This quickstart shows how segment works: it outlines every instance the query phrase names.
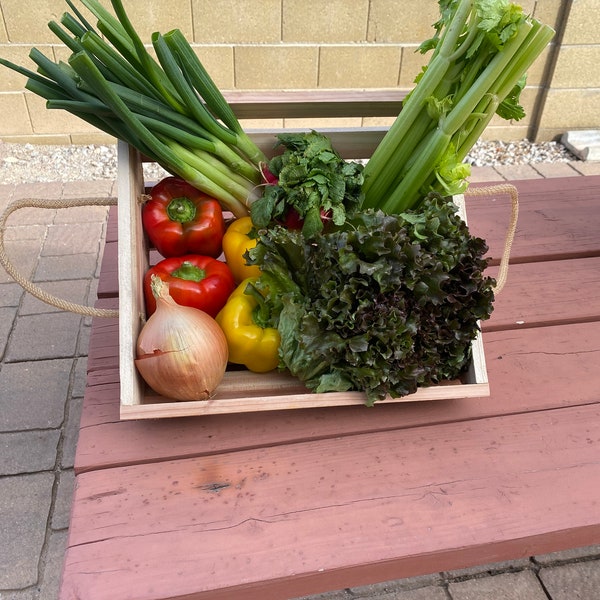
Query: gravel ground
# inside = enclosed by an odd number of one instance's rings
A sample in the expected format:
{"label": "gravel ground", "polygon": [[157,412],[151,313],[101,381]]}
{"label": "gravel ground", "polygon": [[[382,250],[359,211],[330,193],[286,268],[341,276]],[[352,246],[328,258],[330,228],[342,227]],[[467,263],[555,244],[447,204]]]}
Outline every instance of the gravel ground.
{"label": "gravel ground", "polygon": [[[65,146],[4,143],[0,141],[0,183],[9,184],[62,181],[79,181],[83,180],[116,179],[116,146],[90,145],[71,145]],[[564,146],[557,142],[532,143],[525,140],[517,142],[487,142],[481,141],[476,144],[466,161],[475,166],[491,166],[524,164],[544,162],[565,162],[577,160]],[[145,165],[145,178],[149,180],[158,180],[167,173],[156,165]]]}

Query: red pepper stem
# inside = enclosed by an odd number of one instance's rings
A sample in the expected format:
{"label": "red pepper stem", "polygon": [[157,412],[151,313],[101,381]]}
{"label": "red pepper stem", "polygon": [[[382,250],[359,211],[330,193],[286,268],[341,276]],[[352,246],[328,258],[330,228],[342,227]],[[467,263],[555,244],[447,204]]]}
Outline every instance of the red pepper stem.
{"label": "red pepper stem", "polygon": [[206,278],[206,271],[194,265],[188,261],[184,261],[178,268],[171,273],[171,276],[181,279],[189,281],[199,282]]}
{"label": "red pepper stem", "polygon": [[173,198],[166,207],[166,212],[170,220],[179,223],[187,223],[193,221],[196,215],[196,205],[188,198],[184,196],[184,197]]}

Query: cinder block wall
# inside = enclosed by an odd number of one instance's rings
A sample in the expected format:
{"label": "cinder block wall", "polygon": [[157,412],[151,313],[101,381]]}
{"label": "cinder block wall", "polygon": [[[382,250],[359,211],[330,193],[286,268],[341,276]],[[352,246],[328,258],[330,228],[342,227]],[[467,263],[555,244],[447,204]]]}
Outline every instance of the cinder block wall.
{"label": "cinder block wall", "polygon": [[[142,38],[149,41],[152,32],[180,28],[196,49],[204,64],[222,90],[361,89],[411,89],[414,78],[427,59],[414,51],[433,31],[431,25],[438,17],[437,0],[151,0],[124,0],[127,10]],[[553,139],[569,129],[600,128],[600,29],[597,16],[598,0],[522,0],[524,9],[559,30],[556,39],[532,68],[522,98],[528,116],[524,121],[508,123],[495,117],[485,133],[485,138],[507,140],[528,138],[539,141]],[[0,74],[0,139],[8,142],[63,143],[97,143],[114,141],[87,124],[61,111],[48,111],[42,99],[24,90],[25,78],[1,67]],[[21,64],[29,64],[28,54],[33,45],[53,58],[67,59],[68,52],[47,28],[48,20],[57,20],[68,7],[62,0],[0,0],[0,56]],[[245,127],[277,126],[298,127],[308,123],[292,119],[281,122],[244,122]],[[344,121],[348,125],[382,125],[381,121],[364,118]],[[331,125],[327,120],[308,124],[314,127]]]}

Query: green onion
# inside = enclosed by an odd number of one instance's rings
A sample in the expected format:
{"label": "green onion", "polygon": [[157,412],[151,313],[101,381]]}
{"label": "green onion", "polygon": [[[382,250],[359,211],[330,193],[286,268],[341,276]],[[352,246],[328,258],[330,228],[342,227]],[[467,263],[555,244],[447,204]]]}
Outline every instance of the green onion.
{"label": "green onion", "polygon": [[154,35],[152,41],[159,61],[149,54],[128,17],[120,0],[111,0],[115,16],[97,0],[79,0],[98,20],[94,29],[70,0],[65,1],[74,14],[65,13],[58,23],[51,21],[48,27],[72,53],[67,64],[51,60],[34,47],[29,56],[38,67],[35,71],[0,58],[1,64],[27,77],[25,88],[46,99],[47,108],[65,110],[111,135],[128,142],[172,174],[181,177],[194,186],[217,199],[225,209],[237,216],[245,216],[256,197],[257,185],[261,183],[261,164],[267,161],[262,152],[243,131],[235,115],[189,44],[179,30]]}
{"label": "green onion", "polygon": [[462,192],[466,189],[469,166],[461,163],[494,115],[517,119],[525,115],[518,101],[526,71],[555,35],[553,29],[524,14],[521,8],[504,0],[447,0],[440,3],[442,12],[434,37],[421,45],[422,52],[434,49],[425,71],[416,79],[416,85],[404,101],[402,110],[365,167],[364,207],[379,208],[393,215],[417,206],[428,193],[436,192],[446,196]]}

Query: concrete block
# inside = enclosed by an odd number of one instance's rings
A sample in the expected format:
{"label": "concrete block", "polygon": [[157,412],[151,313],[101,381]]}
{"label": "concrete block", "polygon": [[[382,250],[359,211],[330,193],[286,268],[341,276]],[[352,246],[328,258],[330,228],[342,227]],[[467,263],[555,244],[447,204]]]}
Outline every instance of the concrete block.
{"label": "concrete block", "polygon": [[165,33],[172,29],[177,28],[181,30],[187,40],[192,41],[193,35],[191,5],[189,0],[170,0],[166,2],[162,1],[156,2],[129,2],[125,4],[128,15],[142,41],[146,44],[150,44],[152,32],[158,31]]}
{"label": "concrete block", "polygon": [[42,98],[31,93],[26,93],[25,98],[27,106],[26,110],[30,116],[33,132],[43,135],[55,135],[62,134],[66,132],[79,133],[86,133],[97,132],[98,129],[69,113],[63,110],[57,109],[50,110],[46,108],[46,101]]}
{"label": "concrete block", "polygon": [[558,89],[554,88],[549,90],[540,124],[540,129],[557,130],[563,133],[570,130],[581,129],[597,129],[600,125],[600,114],[597,108],[600,104],[600,85],[594,89]]}
{"label": "concrete block", "polygon": [[230,90],[235,87],[234,70],[233,46],[227,46],[206,45],[195,47],[194,49],[200,60],[212,79],[220,90]]}
{"label": "concrete block", "polygon": [[368,41],[373,42],[412,44],[418,44],[434,35],[432,24],[438,20],[439,14],[437,2],[424,2],[420,0],[404,0],[400,3],[396,0],[374,0],[371,4],[371,9],[369,14]]}
{"label": "concrete block", "polygon": [[272,43],[281,41],[281,0],[255,0],[250,4],[245,0],[231,0],[227,2],[220,2],[216,11],[214,0],[192,0],[195,36],[194,41],[198,44],[213,44],[217,43],[233,45],[243,43]]}
{"label": "concrete block", "polygon": [[595,45],[579,45],[567,46],[563,45],[559,53],[553,76],[554,87],[559,88],[596,88],[600,83],[600,43]]}
{"label": "concrete block", "polygon": [[38,567],[45,536],[45,528],[50,508],[54,476],[49,473],[34,474],[0,478],[0,531],[2,531],[2,543],[0,547],[0,589],[14,589],[24,588],[37,583],[38,577]]}
{"label": "concrete block", "polygon": [[[577,0],[571,4],[571,9],[569,13],[568,19],[563,38],[563,44],[598,44],[598,28],[590,25],[597,23],[598,9],[598,4],[597,0]],[[546,0],[545,1],[537,4],[544,4]]]}
{"label": "concrete block", "polygon": [[43,360],[32,363],[4,363],[0,372],[0,389],[3,393],[0,397],[0,431],[6,432],[39,429],[59,428],[64,420],[64,408],[68,395],[70,375],[73,361],[68,359],[57,359],[55,360]]}
{"label": "concrete block", "polygon": [[21,135],[29,136],[34,134],[25,99],[25,94],[20,92],[12,93],[0,94],[0,140],[9,141],[6,136]]}
{"label": "concrete block", "polygon": [[30,431],[15,433],[0,433],[0,476],[22,474],[51,470],[55,467],[57,449],[60,436],[60,430],[42,430],[40,431]]}
{"label": "concrete block", "polygon": [[399,88],[411,90],[415,85],[415,79],[422,69],[430,60],[431,53],[423,54],[418,51],[418,45],[408,46],[410,45],[402,45],[402,52],[401,65],[399,79]]}
{"label": "concrete block", "polygon": [[574,131],[569,131],[563,134],[561,141],[573,154],[582,160],[596,161],[600,159],[600,130],[576,130]]}
{"label": "concrete block", "polygon": [[591,600],[597,598],[600,588],[600,560],[577,562],[555,567],[551,567],[540,570],[539,575],[552,600]]}
{"label": "concrete block", "polygon": [[366,41],[367,29],[367,19],[369,12],[369,0],[330,0],[326,2],[319,0],[304,0],[300,2],[293,0],[283,0],[282,17],[282,42],[319,43],[362,42]]}
{"label": "concrete block", "polygon": [[322,88],[340,89],[345,88],[392,88],[397,86],[401,54],[399,47],[392,46],[332,45],[322,47],[320,53],[319,77],[318,86]]}
{"label": "concrete block", "polygon": [[287,45],[263,45],[259,46],[243,46],[235,48],[235,67],[236,89],[265,89],[272,90],[311,89],[317,86],[318,58],[319,50],[317,46]]}

